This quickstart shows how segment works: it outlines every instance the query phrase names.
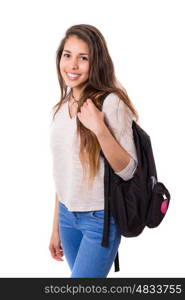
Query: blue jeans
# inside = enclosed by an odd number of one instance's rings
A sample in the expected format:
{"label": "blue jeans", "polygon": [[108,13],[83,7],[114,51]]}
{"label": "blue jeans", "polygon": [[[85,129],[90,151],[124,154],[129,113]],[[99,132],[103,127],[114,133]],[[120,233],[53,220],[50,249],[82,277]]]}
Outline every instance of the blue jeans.
{"label": "blue jeans", "polygon": [[110,218],[109,237],[109,247],[106,248],[101,246],[104,220],[104,210],[80,212],[70,212],[65,205],[59,201],[59,232],[61,244],[64,252],[64,255],[71,270],[71,278],[106,278],[113,263],[117,253],[121,239],[121,236],[116,227],[115,221],[112,214]]}

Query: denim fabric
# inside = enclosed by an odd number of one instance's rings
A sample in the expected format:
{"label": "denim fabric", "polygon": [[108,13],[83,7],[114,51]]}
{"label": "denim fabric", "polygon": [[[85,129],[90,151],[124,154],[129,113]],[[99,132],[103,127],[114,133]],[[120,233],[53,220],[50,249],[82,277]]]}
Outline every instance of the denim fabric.
{"label": "denim fabric", "polygon": [[64,255],[71,270],[71,278],[106,278],[114,261],[121,240],[121,236],[116,227],[115,221],[112,215],[110,216],[109,243],[109,247],[106,248],[101,246],[104,220],[104,210],[81,212],[82,211],[74,212],[68,211],[67,207],[63,203],[59,202],[59,232],[61,244],[64,252]]}

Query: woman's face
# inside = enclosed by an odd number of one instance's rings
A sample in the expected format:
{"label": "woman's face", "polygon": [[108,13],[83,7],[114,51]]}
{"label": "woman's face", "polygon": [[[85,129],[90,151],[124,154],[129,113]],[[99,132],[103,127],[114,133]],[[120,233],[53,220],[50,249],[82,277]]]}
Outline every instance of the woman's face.
{"label": "woman's face", "polygon": [[89,74],[89,51],[87,43],[75,36],[70,36],[66,41],[64,47],[61,57],[60,62],[60,71],[64,81],[67,86],[71,88],[82,87],[87,80],[88,82]]}

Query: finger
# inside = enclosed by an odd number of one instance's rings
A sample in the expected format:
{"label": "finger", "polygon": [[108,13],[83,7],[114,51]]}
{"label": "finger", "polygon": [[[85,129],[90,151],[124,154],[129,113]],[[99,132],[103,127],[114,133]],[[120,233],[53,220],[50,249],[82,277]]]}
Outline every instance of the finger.
{"label": "finger", "polygon": [[50,252],[52,257],[53,257],[54,259],[56,254],[55,249],[53,245],[49,247]]}
{"label": "finger", "polygon": [[55,250],[56,248],[56,254],[58,254],[62,256],[64,255],[64,252],[62,247],[61,244],[57,246],[56,246]]}
{"label": "finger", "polygon": [[60,256],[62,255],[56,255],[55,258],[57,261],[64,261],[64,259]]}
{"label": "finger", "polygon": [[62,250],[59,252],[60,251],[56,252],[56,257],[55,255],[56,260],[64,261],[63,260],[63,258],[61,258],[65,255],[64,254]]}
{"label": "finger", "polygon": [[55,252],[53,258],[58,261],[63,261],[62,255],[63,256],[64,255],[63,252]]}
{"label": "finger", "polygon": [[87,100],[87,104],[94,105],[95,106],[93,101],[89,98]]}
{"label": "finger", "polygon": [[52,258],[58,261],[64,261],[64,260],[61,256],[57,255],[54,257]]}
{"label": "finger", "polygon": [[59,254],[63,255],[63,253],[64,253],[62,248],[59,246],[60,247],[56,247],[56,253]]}
{"label": "finger", "polygon": [[60,257],[64,255],[63,250],[61,248],[57,247],[58,248],[57,252],[55,247],[54,246],[54,245],[50,245],[49,248],[52,258],[56,260],[64,260]]}

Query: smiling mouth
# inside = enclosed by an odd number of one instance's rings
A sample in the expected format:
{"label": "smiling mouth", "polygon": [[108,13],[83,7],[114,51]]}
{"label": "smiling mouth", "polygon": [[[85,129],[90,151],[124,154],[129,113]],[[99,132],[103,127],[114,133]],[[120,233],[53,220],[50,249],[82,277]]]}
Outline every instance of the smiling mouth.
{"label": "smiling mouth", "polygon": [[67,77],[71,80],[73,80],[78,79],[81,75],[80,74],[72,73],[68,73],[66,72]]}

